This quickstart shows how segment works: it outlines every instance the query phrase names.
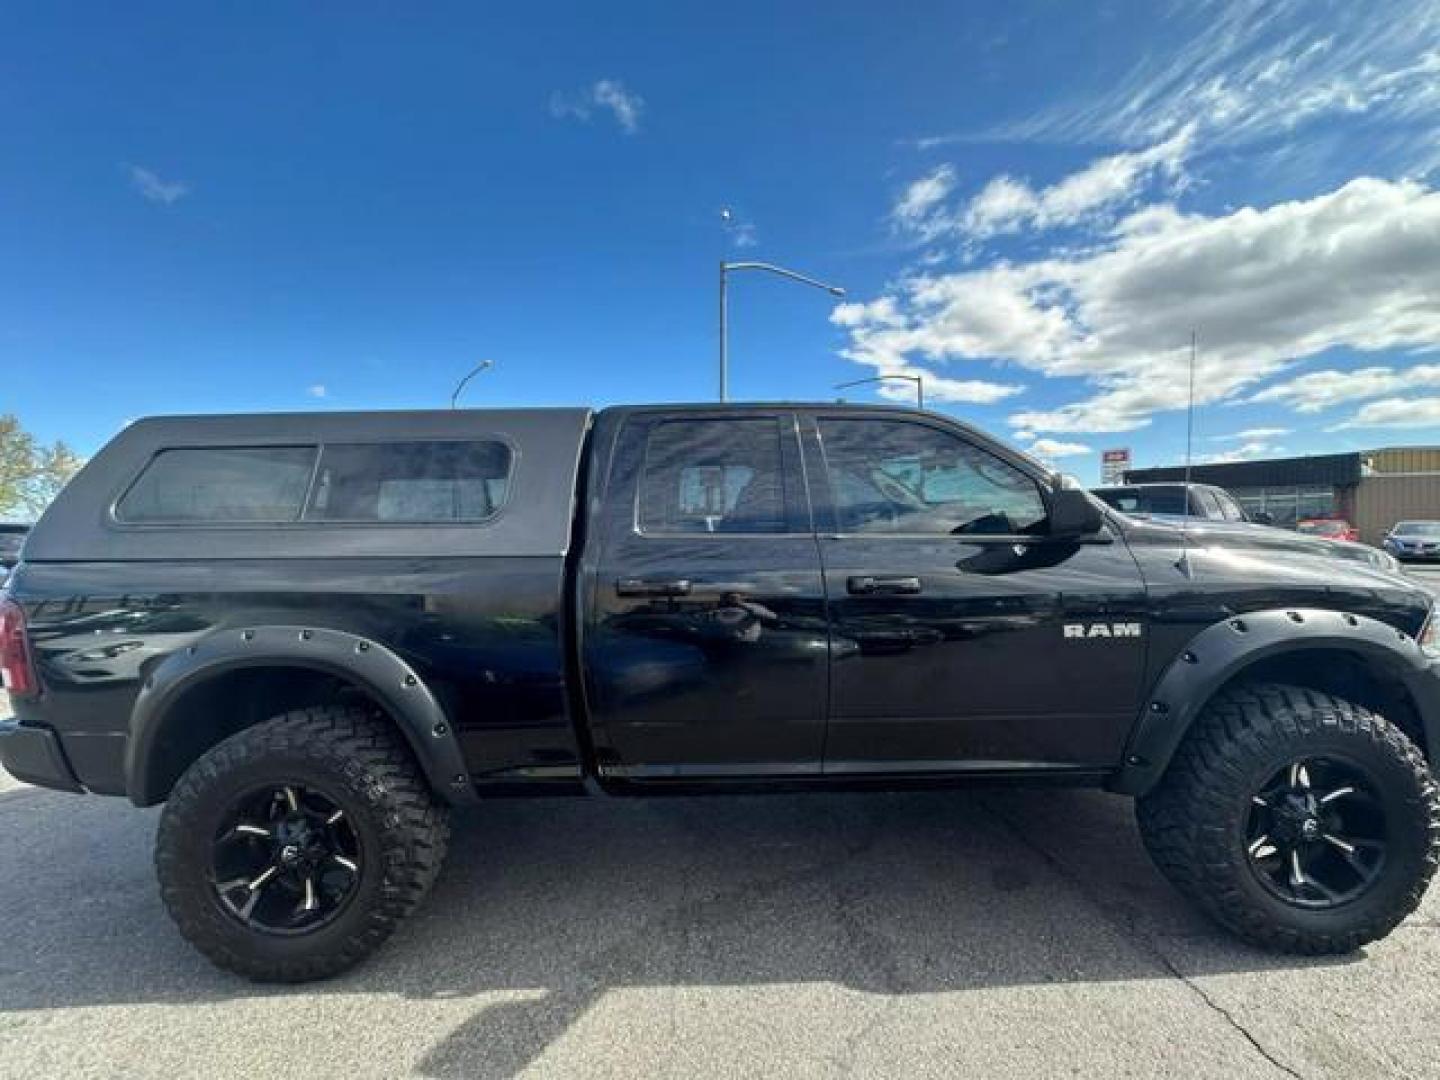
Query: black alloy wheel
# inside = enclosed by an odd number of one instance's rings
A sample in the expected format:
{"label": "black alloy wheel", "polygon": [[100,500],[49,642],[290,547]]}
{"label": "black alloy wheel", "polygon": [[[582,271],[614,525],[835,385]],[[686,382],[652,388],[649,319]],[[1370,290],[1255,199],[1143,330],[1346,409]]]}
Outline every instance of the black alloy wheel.
{"label": "black alloy wheel", "polygon": [[1263,887],[1285,902],[1313,909],[1335,908],[1355,900],[1374,885],[1384,871],[1389,841],[1385,811],[1368,774],[1356,764],[1338,758],[1298,759],[1273,775],[1252,798],[1246,831],[1246,848],[1252,868]]}
{"label": "black alloy wheel", "polygon": [[431,792],[408,744],[387,718],[364,705],[337,703],[294,710],[236,733],[202,754],[178,780],[161,815],[154,854],[163,900],[183,935],[218,966],[257,980],[295,982],[327,977],[349,968],[375,950],[424,897],[440,872],[448,839],[447,808]]}
{"label": "black alloy wheel", "polygon": [[1212,698],[1186,732],[1160,782],[1137,801],[1137,815],[1144,843],[1164,875],[1209,916],[1248,942],[1267,949],[1308,955],[1346,953],[1383,938],[1418,906],[1440,863],[1440,785],[1421,751],[1403,730],[1360,704],[1309,687],[1259,682],[1229,686]]}
{"label": "black alloy wheel", "polygon": [[216,895],[227,911],[251,929],[277,934],[309,933],[335,918],[354,895],[361,873],[362,852],[359,837],[339,804],[322,790],[293,783],[265,786],[242,797],[228,808],[215,834],[212,873]]}

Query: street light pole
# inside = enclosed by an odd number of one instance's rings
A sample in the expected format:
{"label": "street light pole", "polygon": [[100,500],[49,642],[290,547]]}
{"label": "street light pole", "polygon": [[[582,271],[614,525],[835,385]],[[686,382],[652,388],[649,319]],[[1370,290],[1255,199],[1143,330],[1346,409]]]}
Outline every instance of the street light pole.
{"label": "street light pole", "polygon": [[459,395],[468,382],[477,374],[492,367],[494,362],[488,359],[481,362],[462,378],[456,386],[450,398],[450,406],[452,410],[456,408]]}
{"label": "street light pole", "polygon": [[728,398],[728,311],[727,288],[727,264],[722,260],[720,264],[719,285],[719,402],[726,402]]}
{"label": "street light pole", "polygon": [[829,284],[777,265],[759,262],[727,262],[722,260],[719,269],[719,400],[724,403],[728,398],[728,274],[733,271],[745,271],[750,270],[768,272],[825,291],[838,298],[845,296],[845,290],[841,287]]}
{"label": "street light pole", "polygon": [[924,410],[924,399],[923,376],[898,374],[883,374],[875,376],[859,379],[834,385],[834,389],[843,389],[864,384],[892,380],[903,380],[915,383],[917,398],[917,408]]}

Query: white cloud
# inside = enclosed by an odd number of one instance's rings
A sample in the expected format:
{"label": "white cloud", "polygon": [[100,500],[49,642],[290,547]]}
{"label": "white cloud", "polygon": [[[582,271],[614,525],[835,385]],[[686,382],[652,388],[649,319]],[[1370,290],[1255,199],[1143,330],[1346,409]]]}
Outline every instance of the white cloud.
{"label": "white cloud", "polygon": [[927,238],[947,231],[948,223],[942,213],[943,205],[955,188],[955,173],[953,167],[947,164],[940,166],[928,174],[912,182],[899,197],[891,211],[891,219],[898,228]]}
{"label": "white cloud", "polygon": [[307,388],[307,394],[313,398],[322,399],[328,397],[328,388],[323,384],[313,384]]}
{"label": "white cloud", "polygon": [[[986,133],[985,137],[1090,142],[1106,139],[1142,146],[1195,121],[1212,145],[1246,145],[1288,136],[1304,125],[1330,118],[1363,115],[1370,129],[1421,126],[1433,137],[1411,133],[1409,155],[1431,154],[1440,108],[1440,7],[1432,0],[1391,0],[1383,5],[1357,3],[1325,5],[1321,18],[1310,0],[1271,0],[1263,4],[1195,4],[1174,11],[1176,49],[1149,51],[1127,72],[1097,84],[1096,94],[1072,93],[1058,106]],[[967,140],[969,136],[922,139],[922,147]]]}
{"label": "white cloud", "polygon": [[639,132],[641,117],[645,108],[645,100],[629,89],[618,79],[604,78],[572,95],[557,91],[552,93],[549,104],[549,111],[556,119],[575,119],[587,123],[597,111],[607,111],[626,135]]}
{"label": "white cloud", "polygon": [[950,233],[977,241],[1030,228],[1041,230],[1082,224],[1131,202],[1152,179],[1165,178],[1175,185],[1183,180],[1183,164],[1193,138],[1193,127],[1187,127],[1143,151],[1121,153],[1102,158],[1051,185],[1036,189],[1028,181],[1001,174],[993,179],[961,209],[945,205],[955,188],[955,170],[947,164],[908,185],[892,209],[891,220],[900,229],[928,241]]}
{"label": "white cloud", "polygon": [[1223,452],[1197,456],[1196,462],[1208,464],[1220,464],[1251,460],[1266,457],[1274,457],[1284,453],[1286,448],[1264,440],[1248,441],[1242,445]]}
{"label": "white cloud", "polygon": [[1263,440],[1291,434],[1293,429],[1278,427],[1271,427],[1267,428],[1252,428],[1233,433],[1211,436],[1212,441],[1244,441]]}
{"label": "white cloud", "polygon": [[[832,311],[831,322],[850,329],[851,345],[842,351],[842,356],[873,369],[876,374],[913,376],[923,377],[925,399],[930,402],[982,404],[993,403],[1023,392],[1023,386],[976,379],[955,379],[906,361],[906,356],[915,351],[928,352],[927,331],[907,328],[893,297],[882,297],[870,303],[841,303]],[[912,400],[915,391],[898,381],[876,384],[877,394],[892,400]]]}
{"label": "white cloud", "polygon": [[[1144,427],[1155,412],[1186,407],[1188,332],[1199,330],[1195,400],[1201,404],[1229,399],[1296,362],[1337,346],[1363,351],[1440,345],[1440,197],[1415,182],[1359,178],[1330,193],[1262,208],[1246,207],[1212,217],[1152,206],[1124,219],[1097,245],[1051,257],[950,273],[917,273],[871,303],[840,305],[832,319],[851,333],[847,356],[883,371],[927,363],[1009,362],[1051,377],[1079,377],[1095,390],[1091,397],[1056,409],[1023,411],[1011,416],[1011,425],[1048,433],[1122,431]],[[991,402],[1018,391],[1013,384],[987,383]]]}
{"label": "white cloud", "polygon": [[835,306],[829,320],[836,325],[849,328],[869,325],[892,326],[903,326],[904,319],[900,312],[899,306],[894,296],[882,296],[868,303],[854,302],[843,302]]}
{"label": "white cloud", "polygon": [[644,107],[644,101],[639,95],[627,90],[619,80],[601,79],[593,86],[593,93],[596,104],[611,111],[617,122],[626,133],[632,134],[639,130],[640,117]]}
{"label": "white cloud", "polygon": [[740,249],[746,249],[758,246],[758,233],[754,222],[741,212],[727,206],[720,211],[722,226],[733,247]]}
{"label": "white cloud", "polygon": [[1413,428],[1420,427],[1440,427],[1440,396],[1421,398],[1387,398],[1366,403],[1349,419],[1328,429],[1332,431],[1354,428],[1373,427]]}
{"label": "white cloud", "polygon": [[[879,375],[904,376],[907,380],[917,376],[923,379],[923,393],[926,404],[984,404],[993,403],[1022,392],[1023,387],[994,383],[983,380],[967,380],[944,377],[931,371],[908,365],[884,365],[876,363],[871,365]],[[881,397],[895,402],[914,403],[917,397],[915,384],[896,379],[874,384],[875,392]]]}
{"label": "white cloud", "polygon": [[1074,225],[1091,216],[1133,200],[1145,182],[1159,175],[1178,181],[1193,137],[1193,127],[1187,127],[1161,143],[1139,152],[1123,153],[1102,158],[1052,185],[1038,190],[1004,175],[993,180],[972,201],[962,217],[963,231],[979,239],[1029,228],[1042,229]]}
{"label": "white cloud", "polygon": [[1249,398],[1251,402],[1280,402],[1302,413],[1318,413],[1342,403],[1373,398],[1417,388],[1440,387],[1440,364],[1422,364],[1399,370],[1386,366],[1374,366],[1345,372],[1333,370],[1313,372],[1265,389]]}
{"label": "white cloud", "polygon": [[1090,446],[1078,443],[1060,441],[1047,438],[1041,438],[1036,441],[1028,448],[1029,452],[1045,460],[1094,453]]}
{"label": "white cloud", "polygon": [[126,167],[133,188],[147,200],[167,205],[171,205],[190,193],[191,189],[189,185],[180,181],[163,181],[154,171],[135,165],[130,165]]}

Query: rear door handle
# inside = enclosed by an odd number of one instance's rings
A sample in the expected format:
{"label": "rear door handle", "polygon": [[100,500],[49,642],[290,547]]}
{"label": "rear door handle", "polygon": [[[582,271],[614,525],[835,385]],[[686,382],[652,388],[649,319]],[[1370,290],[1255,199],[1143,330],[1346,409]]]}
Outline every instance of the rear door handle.
{"label": "rear door handle", "polygon": [[892,576],[860,575],[847,578],[847,591],[852,594],[862,595],[869,594],[904,595],[922,593],[921,578],[913,576]]}
{"label": "rear door handle", "polygon": [[632,578],[621,578],[616,583],[616,594],[621,597],[672,597],[688,595],[691,591],[691,582],[685,579],[655,580]]}

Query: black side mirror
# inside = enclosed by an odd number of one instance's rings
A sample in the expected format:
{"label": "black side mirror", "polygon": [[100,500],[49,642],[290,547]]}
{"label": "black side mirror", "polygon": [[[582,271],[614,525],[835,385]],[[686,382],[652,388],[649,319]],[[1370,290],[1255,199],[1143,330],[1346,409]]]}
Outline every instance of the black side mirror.
{"label": "black side mirror", "polygon": [[1100,508],[1082,490],[1064,488],[1054,492],[1050,506],[1050,536],[1059,539],[1077,539],[1100,532],[1104,525],[1104,516]]}

